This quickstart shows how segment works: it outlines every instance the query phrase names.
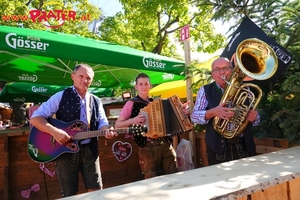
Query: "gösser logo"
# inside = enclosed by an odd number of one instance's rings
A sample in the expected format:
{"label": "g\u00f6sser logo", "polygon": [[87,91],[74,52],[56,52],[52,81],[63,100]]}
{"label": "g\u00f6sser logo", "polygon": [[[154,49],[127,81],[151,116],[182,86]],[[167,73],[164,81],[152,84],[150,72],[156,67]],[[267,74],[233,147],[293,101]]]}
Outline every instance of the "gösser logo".
{"label": "g\u00f6sser logo", "polygon": [[32,50],[37,50],[46,51],[46,49],[49,45],[49,43],[40,42],[40,38],[28,36],[27,39],[23,39],[23,37],[21,36],[17,36],[17,34],[15,33],[10,33],[6,35],[5,40],[8,46],[15,49],[20,48]]}
{"label": "g\u00f6sser logo", "polygon": [[15,102],[25,102],[26,99],[23,97],[17,97],[12,100]]}
{"label": "g\u00f6sser logo", "polygon": [[143,63],[146,68],[160,68],[164,69],[166,65],[166,63],[163,63],[159,60],[152,59],[147,57],[144,57],[143,59]]}
{"label": "g\u00f6sser logo", "polygon": [[91,86],[100,87],[102,83],[100,80],[93,80],[93,83],[92,81]]}
{"label": "g\u00f6sser logo", "polygon": [[19,80],[21,81],[36,82],[38,79],[39,78],[35,75],[30,76],[27,74],[23,74],[20,76],[18,76]]}
{"label": "g\u00f6sser logo", "polygon": [[172,74],[164,73],[162,76],[163,80],[170,80],[174,79],[174,74]]}
{"label": "g\u00f6sser logo", "polygon": [[[2,15],[1,17],[3,21],[29,21],[31,18],[31,21],[35,23],[40,22],[38,23],[43,23],[43,25],[49,28],[58,28],[63,25],[65,21],[69,20],[71,21],[75,21],[77,16],[78,20],[85,21],[90,20],[90,14],[82,15],[78,17],[77,15],[76,17],[76,12],[72,10],[65,10],[61,9],[57,10],[50,10],[48,11],[35,9],[29,11],[29,16],[25,15]],[[42,8],[46,9],[46,6],[50,6],[57,5],[63,7],[63,4],[58,2],[50,2],[43,4]],[[49,22],[54,22],[52,23],[56,25],[50,25]]]}
{"label": "g\u00f6sser logo", "polygon": [[43,87],[32,86],[31,90],[35,93],[46,93],[48,89]]}

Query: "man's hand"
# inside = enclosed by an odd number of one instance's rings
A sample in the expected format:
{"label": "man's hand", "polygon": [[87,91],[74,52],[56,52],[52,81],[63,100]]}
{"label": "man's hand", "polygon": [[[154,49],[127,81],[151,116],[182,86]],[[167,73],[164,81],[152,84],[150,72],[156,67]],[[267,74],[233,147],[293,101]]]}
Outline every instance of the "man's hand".
{"label": "man's hand", "polygon": [[249,110],[247,114],[246,118],[249,122],[253,122],[256,118],[258,114],[258,111],[256,110]]}
{"label": "man's hand", "polygon": [[58,130],[51,135],[54,137],[55,141],[56,141],[61,145],[63,145],[69,142],[72,138],[70,135],[63,130],[61,129],[56,129]]}
{"label": "man's hand", "polygon": [[227,120],[228,120],[234,116],[234,111],[233,111],[234,109],[232,108],[224,107],[226,103],[224,102],[218,105],[218,106],[214,108],[215,116],[216,116],[222,119]]}

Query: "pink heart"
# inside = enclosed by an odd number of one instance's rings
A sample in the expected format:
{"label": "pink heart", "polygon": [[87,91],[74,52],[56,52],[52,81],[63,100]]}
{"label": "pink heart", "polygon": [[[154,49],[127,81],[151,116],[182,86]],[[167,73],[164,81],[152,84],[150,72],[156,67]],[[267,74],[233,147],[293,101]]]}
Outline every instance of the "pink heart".
{"label": "pink heart", "polygon": [[128,159],[132,153],[132,145],[129,143],[128,142],[116,141],[112,146],[112,151],[114,155],[119,162],[122,162]]}

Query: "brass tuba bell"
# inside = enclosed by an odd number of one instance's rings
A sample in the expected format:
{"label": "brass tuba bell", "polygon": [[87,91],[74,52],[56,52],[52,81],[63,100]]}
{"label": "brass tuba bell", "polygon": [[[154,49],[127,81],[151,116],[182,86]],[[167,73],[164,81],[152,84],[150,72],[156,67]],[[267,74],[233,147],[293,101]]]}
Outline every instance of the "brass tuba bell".
{"label": "brass tuba bell", "polygon": [[[233,138],[243,133],[248,124],[246,117],[249,110],[251,109],[255,110],[261,99],[262,95],[262,91],[259,86],[251,83],[246,83],[242,84],[242,81],[246,78],[261,80],[268,79],[274,75],[278,67],[278,62],[276,54],[270,46],[261,40],[255,38],[251,38],[243,41],[239,44],[236,50],[235,57],[236,65],[232,73],[229,82],[224,79],[227,83],[227,85],[221,100],[220,103],[226,102],[225,107],[233,107],[234,115],[231,119],[227,120],[215,117],[213,123],[214,128],[219,134],[228,139]],[[257,91],[256,93],[252,92],[250,88],[251,88]]]}

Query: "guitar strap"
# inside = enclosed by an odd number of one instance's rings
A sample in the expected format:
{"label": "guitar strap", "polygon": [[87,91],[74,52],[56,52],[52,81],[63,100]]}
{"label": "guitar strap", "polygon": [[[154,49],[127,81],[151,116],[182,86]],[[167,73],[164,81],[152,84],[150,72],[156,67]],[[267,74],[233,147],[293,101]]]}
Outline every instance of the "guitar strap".
{"label": "guitar strap", "polygon": [[87,122],[88,130],[90,130],[90,109],[91,101],[91,97],[89,93],[87,93],[86,96],[86,108]]}

